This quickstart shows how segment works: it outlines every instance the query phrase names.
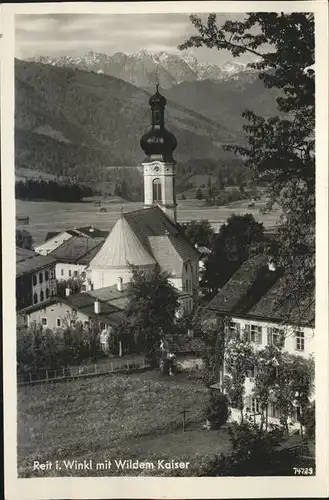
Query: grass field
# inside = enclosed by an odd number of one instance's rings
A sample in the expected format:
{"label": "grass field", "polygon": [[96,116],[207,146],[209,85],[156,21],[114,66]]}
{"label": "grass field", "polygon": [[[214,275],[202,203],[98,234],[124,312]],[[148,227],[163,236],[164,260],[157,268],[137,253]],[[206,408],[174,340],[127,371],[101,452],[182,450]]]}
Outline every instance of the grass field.
{"label": "grass field", "polygon": [[[42,244],[48,231],[59,231],[70,228],[92,225],[103,230],[111,230],[116,221],[119,217],[122,205],[125,213],[143,208],[143,203],[139,202],[113,203],[102,204],[108,211],[100,214],[100,208],[90,203],[66,203],[42,201],[38,202],[16,200],[16,216],[30,216],[30,226],[17,226],[27,229],[32,235],[35,245]],[[220,223],[224,223],[230,215],[250,213],[267,228],[275,226],[280,214],[278,210],[265,214],[260,214],[260,209],[264,207],[265,201],[256,202],[255,208],[249,208],[246,200],[235,202],[223,207],[203,207],[203,201],[193,200],[178,200],[178,221],[185,221],[206,219]]]}
{"label": "grass field", "polygon": [[[157,460],[162,459],[190,461],[188,474],[193,475],[203,458],[212,457],[217,453],[229,451],[230,445],[226,430],[208,432],[201,429],[202,414],[207,400],[207,392],[199,381],[189,379],[187,375],[179,375],[173,379],[162,377],[154,372],[145,372],[140,374],[103,376],[98,378],[86,379],[59,383],[18,387],[18,477],[37,477],[79,475],[118,475],[149,474],[162,475],[163,471],[105,470],[68,470],[64,467],[60,470],[33,471],[33,462],[38,461],[42,463],[69,460],[92,460],[93,464],[110,460],[121,459]],[[188,410],[186,432],[182,432],[182,409]]]}

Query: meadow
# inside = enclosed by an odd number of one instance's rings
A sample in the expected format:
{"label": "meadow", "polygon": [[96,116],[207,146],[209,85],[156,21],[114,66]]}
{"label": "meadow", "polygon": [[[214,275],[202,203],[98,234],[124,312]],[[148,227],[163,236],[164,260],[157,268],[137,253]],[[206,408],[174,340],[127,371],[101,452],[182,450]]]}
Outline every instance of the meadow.
{"label": "meadow", "polygon": [[[94,463],[124,459],[155,461],[162,459],[189,461],[191,465],[185,475],[196,475],[202,461],[212,457],[218,453],[226,453],[230,448],[229,438],[226,430],[208,431],[202,429],[203,413],[207,400],[207,391],[199,380],[193,380],[186,374],[179,375],[174,378],[166,378],[155,372],[146,371],[140,374],[103,376],[96,378],[74,380],[70,381],[18,387],[18,477],[81,476],[152,474],[161,475],[169,471],[151,470],[145,471],[123,470],[68,470],[64,467],[59,470],[32,471],[34,460],[42,463],[68,460],[87,461]],[[182,411],[187,409],[187,425],[184,433],[182,429]]]}
{"label": "meadow", "polygon": [[[110,231],[120,215],[122,206],[124,212],[138,210],[143,208],[143,202],[106,202],[101,205],[106,208],[107,212],[100,212],[100,208],[91,203],[73,203],[42,201],[28,201],[16,200],[16,216],[30,216],[30,226],[16,226],[26,229],[31,233],[35,245],[41,244],[44,240],[48,231],[59,231],[70,228],[92,225],[102,230]],[[272,228],[278,220],[280,213],[278,209],[266,214],[261,213],[261,209],[265,206],[265,200],[256,201],[254,208],[249,208],[247,200],[232,203],[222,207],[207,207],[203,205],[203,201],[195,200],[178,200],[178,222],[206,219],[219,223],[225,223],[230,215],[250,213],[260,222],[264,223],[265,228]]]}

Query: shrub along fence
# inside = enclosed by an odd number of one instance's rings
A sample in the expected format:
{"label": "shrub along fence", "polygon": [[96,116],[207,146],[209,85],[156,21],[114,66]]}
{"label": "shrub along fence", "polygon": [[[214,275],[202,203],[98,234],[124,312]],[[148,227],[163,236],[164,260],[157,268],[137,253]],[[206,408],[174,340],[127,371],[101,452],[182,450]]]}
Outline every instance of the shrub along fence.
{"label": "shrub along fence", "polygon": [[37,372],[17,373],[17,381],[18,385],[23,385],[49,382],[65,380],[74,378],[94,376],[110,373],[121,372],[125,372],[129,373],[133,371],[143,370],[149,368],[149,364],[145,362],[144,357],[140,356],[132,356],[128,358],[130,359],[118,358],[106,361],[102,363],[88,364],[77,366],[64,367],[55,369],[44,369]]}

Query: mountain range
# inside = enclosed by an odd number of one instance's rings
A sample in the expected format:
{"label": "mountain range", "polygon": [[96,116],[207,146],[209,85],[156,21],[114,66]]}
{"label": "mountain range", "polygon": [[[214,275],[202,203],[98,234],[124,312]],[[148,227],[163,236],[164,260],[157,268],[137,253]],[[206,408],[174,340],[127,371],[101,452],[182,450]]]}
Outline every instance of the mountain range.
{"label": "mountain range", "polygon": [[[148,101],[155,88],[136,86],[121,78],[96,71],[77,68],[75,64],[59,65],[48,62],[23,61],[16,59],[15,64],[15,121],[16,167],[35,170],[56,175],[73,175],[80,181],[107,181],[114,171],[107,168],[115,166],[136,167],[143,159],[143,153],[140,147],[140,136],[150,128],[150,110]],[[230,76],[220,79],[189,79],[160,90],[167,97],[166,116],[166,127],[177,136],[178,145],[175,155],[178,164],[177,169],[178,180],[200,172],[205,173],[210,164],[213,173],[218,171],[235,172],[246,173],[239,159],[223,151],[222,146],[229,143],[242,143],[245,139],[242,132],[242,110],[249,108],[264,116],[277,115],[276,102],[277,92],[273,89],[266,89],[256,72],[246,69],[237,72],[235,67]],[[164,53],[160,53],[160,58],[165,59]],[[176,73],[176,83],[180,80]],[[191,59],[189,67],[193,66]]]}
{"label": "mountain range", "polygon": [[201,62],[193,55],[187,52],[183,52],[179,55],[162,51],[155,52],[144,49],[136,53],[131,54],[120,52],[111,55],[90,51],[82,56],[71,56],[67,55],[58,57],[40,56],[28,60],[61,67],[74,67],[83,70],[116,77],[139,87],[145,87],[154,86],[157,80],[162,88],[166,89],[183,82],[188,82],[204,80],[222,80],[247,69],[246,65],[238,62],[227,62],[219,65]]}

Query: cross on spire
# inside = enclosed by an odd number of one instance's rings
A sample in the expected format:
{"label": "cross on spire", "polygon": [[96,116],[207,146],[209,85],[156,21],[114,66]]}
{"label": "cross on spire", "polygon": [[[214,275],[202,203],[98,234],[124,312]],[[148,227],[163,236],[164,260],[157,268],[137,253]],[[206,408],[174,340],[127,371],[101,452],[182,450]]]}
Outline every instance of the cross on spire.
{"label": "cross on spire", "polygon": [[156,92],[158,92],[159,86],[159,64],[158,66],[157,64],[155,73],[156,81]]}

